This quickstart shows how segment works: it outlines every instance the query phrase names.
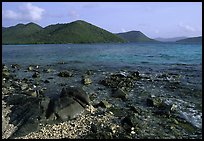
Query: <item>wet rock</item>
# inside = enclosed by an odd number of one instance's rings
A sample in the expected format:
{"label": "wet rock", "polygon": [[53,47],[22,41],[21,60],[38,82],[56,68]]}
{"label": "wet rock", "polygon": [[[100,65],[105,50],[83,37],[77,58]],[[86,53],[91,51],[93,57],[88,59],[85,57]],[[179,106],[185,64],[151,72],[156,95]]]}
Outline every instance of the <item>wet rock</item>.
{"label": "wet rock", "polygon": [[138,75],[137,73],[132,75],[128,73],[124,72],[120,72],[120,73],[113,74],[109,77],[108,77],[105,79],[100,81],[101,84],[105,86],[107,86],[113,88],[123,88],[126,90],[124,91],[129,91],[133,88],[135,84],[134,84],[138,77],[137,75]]}
{"label": "wet rock", "polygon": [[50,83],[50,81],[49,80],[45,80],[44,83]]}
{"label": "wet rock", "polygon": [[90,101],[89,97],[84,90],[80,87],[66,87],[68,88],[63,88],[61,92],[61,96],[67,96],[68,95],[76,98],[77,99],[78,99],[84,103],[88,105],[90,105]]}
{"label": "wet rock", "polygon": [[43,69],[43,72],[48,73],[50,73],[52,71],[49,67],[48,69]]}
{"label": "wet rock", "polygon": [[58,76],[63,77],[72,77],[73,75],[73,73],[69,71],[61,71],[58,75]]}
{"label": "wet rock", "polygon": [[28,88],[28,84],[24,83],[22,83],[21,86],[21,90],[26,90]]}
{"label": "wet rock", "polygon": [[119,98],[121,98],[123,100],[127,100],[127,96],[128,94],[123,90],[119,88],[120,89],[118,89],[114,91],[113,92],[112,97]]}
{"label": "wet rock", "polygon": [[87,75],[93,75],[94,74],[92,70],[88,70],[84,73]]}
{"label": "wet rock", "polygon": [[158,107],[162,104],[162,100],[159,98],[154,98],[156,97],[152,98],[147,98],[146,101],[147,106],[154,107]]}
{"label": "wet rock", "polygon": [[48,119],[48,122],[58,123],[59,122],[65,121],[76,118],[78,116],[82,113],[84,112],[84,107],[85,109],[86,105],[89,105],[90,100],[87,94],[82,89],[73,87],[66,87],[68,88],[63,88],[61,92],[60,97],[53,99],[51,99],[46,110],[46,119]]}
{"label": "wet rock", "polygon": [[40,76],[39,72],[35,72],[32,76],[34,78],[40,77]]}
{"label": "wet rock", "polygon": [[138,71],[134,71],[136,72],[131,72],[131,75],[130,76],[134,78],[132,79],[136,79],[134,80],[139,79],[141,78]]}
{"label": "wet rock", "polygon": [[116,107],[112,107],[114,106],[110,107],[109,109],[114,115],[114,116],[122,118],[120,117],[125,117],[123,116],[127,114],[127,111],[122,108]]}
{"label": "wet rock", "polygon": [[93,133],[97,133],[97,126],[95,124],[91,124],[91,130]]}
{"label": "wet rock", "polygon": [[141,108],[131,105],[129,106],[128,106],[130,110],[136,113],[141,114],[142,112]]}
{"label": "wet rock", "polygon": [[59,62],[57,63],[59,64],[65,64],[65,62],[63,61]]}
{"label": "wet rock", "polygon": [[38,97],[38,94],[36,90],[32,90],[28,92],[27,91],[27,95],[34,97]]}
{"label": "wet rock", "polygon": [[82,76],[82,82],[84,85],[88,85],[92,83],[92,80],[86,75],[84,76]]}
{"label": "wet rock", "polygon": [[102,101],[94,106],[95,107],[99,107],[99,106],[103,108],[110,108],[112,105],[108,102],[106,100],[102,100]]}
{"label": "wet rock", "polygon": [[121,122],[126,131],[131,132],[131,128],[134,127],[135,128],[136,127],[140,127],[142,122],[138,117],[138,115],[136,114],[131,114],[127,116],[121,120]]}
{"label": "wet rock", "polygon": [[27,69],[28,71],[32,71],[33,69],[32,65],[31,67],[30,65]]}
{"label": "wet rock", "polygon": [[156,97],[152,97],[154,98],[147,98],[147,105],[153,107],[157,108],[154,110],[155,115],[156,114],[159,115],[163,115],[168,117],[171,116],[171,113],[175,112],[177,108],[177,105],[168,103],[161,99],[162,98]]}
{"label": "wet rock", "polygon": [[9,78],[10,77],[10,73],[8,72],[4,72],[6,71],[2,72],[2,76],[5,78]]}
{"label": "wet rock", "polygon": [[8,79],[10,78],[10,73],[8,67],[4,65],[3,67],[2,65],[2,77]]}
{"label": "wet rock", "polygon": [[29,132],[37,130],[38,125],[38,121],[36,120],[40,113],[39,104],[39,99],[34,97],[27,96],[22,94],[14,94],[7,97],[4,99],[7,103],[9,105],[13,105],[12,109],[11,107],[10,119],[10,123],[14,125],[17,129],[12,135],[12,137],[18,136],[22,136],[28,134]]}
{"label": "wet rock", "polygon": [[16,127],[12,124],[8,123],[10,122],[10,119],[9,114],[11,113],[10,106],[7,105],[5,101],[2,100],[2,139],[7,139],[16,131]]}
{"label": "wet rock", "polygon": [[12,64],[11,67],[15,69],[20,69],[20,65],[16,64]]}

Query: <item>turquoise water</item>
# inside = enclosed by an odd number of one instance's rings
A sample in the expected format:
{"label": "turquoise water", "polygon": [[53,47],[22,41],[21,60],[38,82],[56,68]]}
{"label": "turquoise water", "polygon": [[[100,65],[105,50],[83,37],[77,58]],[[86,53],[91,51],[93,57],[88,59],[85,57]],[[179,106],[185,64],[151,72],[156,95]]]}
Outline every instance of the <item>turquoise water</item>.
{"label": "turquoise water", "polygon": [[3,63],[9,64],[18,63],[16,64],[26,65],[35,64],[42,65],[53,64],[62,61],[69,63],[73,63],[72,65],[80,64],[85,67],[96,66],[102,65],[110,67],[120,67],[127,66],[131,67],[138,66],[162,65],[181,64],[190,64],[197,65],[202,64],[202,44],[169,44],[165,43],[161,44],[143,44],[129,43],[127,44],[57,44],[35,45],[3,45],[2,50],[2,59]]}

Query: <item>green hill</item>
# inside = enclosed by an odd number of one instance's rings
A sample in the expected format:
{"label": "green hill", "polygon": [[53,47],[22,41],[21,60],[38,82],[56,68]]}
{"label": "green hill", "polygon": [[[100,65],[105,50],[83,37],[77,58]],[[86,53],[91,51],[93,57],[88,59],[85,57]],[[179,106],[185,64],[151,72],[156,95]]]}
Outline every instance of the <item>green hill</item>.
{"label": "green hill", "polygon": [[180,40],[179,40],[175,42],[182,43],[202,43],[202,36],[198,36],[200,37],[193,37]]}
{"label": "green hill", "polygon": [[142,33],[143,32],[137,31],[128,31],[130,32],[120,33],[115,34],[126,40],[130,42],[159,42],[153,39],[151,39]]}
{"label": "green hill", "polygon": [[10,27],[6,28],[5,27],[2,31],[2,43],[5,44],[24,44],[28,42],[32,42],[36,40],[33,38],[32,37],[33,34],[38,32],[44,29],[40,26],[34,23],[29,23],[27,24],[18,24],[15,26]]}
{"label": "green hill", "polygon": [[25,25],[21,24],[15,25],[17,26],[10,27],[5,30],[3,30],[3,44],[52,44],[73,43],[106,43],[117,42],[117,43],[121,42],[125,42],[127,41],[105,30],[86,22],[81,20],[79,20],[74,22],[64,24],[60,24],[50,25],[44,28],[32,23]]}

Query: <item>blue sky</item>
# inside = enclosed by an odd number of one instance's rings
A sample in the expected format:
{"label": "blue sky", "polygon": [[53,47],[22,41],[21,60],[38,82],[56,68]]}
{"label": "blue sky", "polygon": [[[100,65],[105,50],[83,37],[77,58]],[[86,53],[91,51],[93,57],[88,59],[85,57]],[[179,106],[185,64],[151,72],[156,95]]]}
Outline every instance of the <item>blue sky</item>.
{"label": "blue sky", "polygon": [[111,32],[116,33],[129,31],[134,30],[143,32],[146,35],[151,38],[155,38],[160,37],[166,38],[184,36],[190,37],[202,35],[202,2],[2,2],[2,26],[6,27],[15,25],[19,23],[25,23],[34,22],[38,24],[43,27],[51,24],[64,23],[68,23],[77,20],[84,20]]}

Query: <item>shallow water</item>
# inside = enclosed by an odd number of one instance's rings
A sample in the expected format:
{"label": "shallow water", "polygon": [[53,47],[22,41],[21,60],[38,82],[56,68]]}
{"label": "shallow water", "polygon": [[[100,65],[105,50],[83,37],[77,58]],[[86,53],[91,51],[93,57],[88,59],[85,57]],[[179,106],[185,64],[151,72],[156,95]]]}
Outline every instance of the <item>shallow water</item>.
{"label": "shallow water", "polygon": [[[162,97],[170,103],[176,104],[178,109],[180,112],[180,116],[196,127],[198,128],[202,128],[202,62],[202,44],[180,44],[170,43],[150,44],[129,43],[125,44],[68,44],[24,45],[2,45],[2,60],[6,65],[19,64],[23,68],[15,72],[21,79],[25,77],[31,77],[33,73],[25,71],[29,65],[39,65],[40,69],[49,68],[53,70],[50,74],[44,73],[41,75],[41,79],[45,80],[51,77],[54,79],[49,79],[50,83],[44,85],[47,89],[47,95],[51,96],[55,95],[61,91],[62,85],[81,85],[81,76],[88,70],[94,70],[95,74],[91,77],[94,82],[92,86],[86,87],[87,91],[96,91],[99,86],[98,82],[106,77],[106,76],[119,71],[123,72],[130,71],[139,71],[141,76],[145,76],[149,77],[151,81],[147,79],[141,80],[136,82],[136,86],[129,95],[130,100],[132,103],[144,105],[143,100],[143,92],[160,97]],[[74,77],[68,78],[61,78],[56,75],[62,70],[72,70],[74,73]],[[59,62],[65,62],[62,64]]]}

